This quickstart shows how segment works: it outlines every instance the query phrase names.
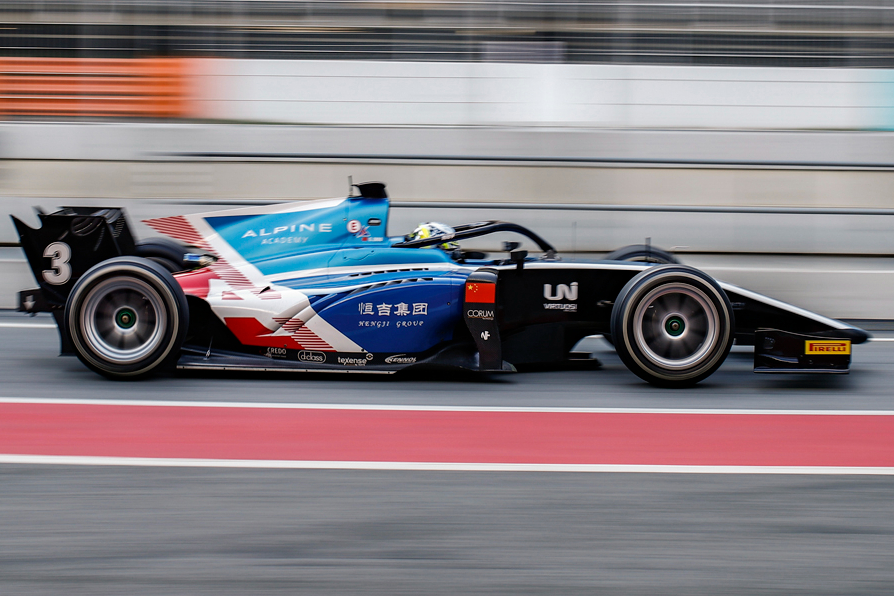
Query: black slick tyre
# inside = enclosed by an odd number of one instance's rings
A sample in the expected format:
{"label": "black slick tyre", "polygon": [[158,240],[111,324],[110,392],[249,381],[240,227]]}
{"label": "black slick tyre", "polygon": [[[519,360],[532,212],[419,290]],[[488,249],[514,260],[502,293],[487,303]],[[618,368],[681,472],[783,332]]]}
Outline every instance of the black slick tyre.
{"label": "black slick tyre", "polygon": [[135,379],[172,366],[179,356],[181,345],[188,326],[188,305],[182,289],[166,268],[146,258],[134,257],[116,257],[102,262],[88,270],[76,283],[66,303],[64,319],[67,333],[77,356],[87,367],[104,376],[115,379]]}
{"label": "black slick tyre", "polygon": [[682,265],[660,265],[640,272],[626,284],[616,299],[611,318],[611,336],[619,357],[631,371],[651,384],[664,387],[686,387],[694,385],[714,373],[726,359],[734,339],[735,322],[730,300],[714,279],[699,270]]}
{"label": "black slick tyre", "polygon": [[184,256],[188,251],[176,241],[166,238],[152,238],[136,242],[134,254],[139,257],[147,258],[155,262],[160,264],[171,273],[175,273],[184,270],[183,262]]}
{"label": "black slick tyre", "polygon": [[680,261],[672,254],[662,249],[645,245],[630,245],[618,249],[605,256],[603,260],[609,260],[635,262],[642,262],[658,264],[680,264]]}
{"label": "black slick tyre", "polygon": [[[653,264],[682,264],[672,253],[650,245],[629,245],[618,249],[610,253],[602,259],[607,260],[633,262],[639,262]],[[604,334],[604,338],[608,343],[613,345],[613,340],[611,334]]]}

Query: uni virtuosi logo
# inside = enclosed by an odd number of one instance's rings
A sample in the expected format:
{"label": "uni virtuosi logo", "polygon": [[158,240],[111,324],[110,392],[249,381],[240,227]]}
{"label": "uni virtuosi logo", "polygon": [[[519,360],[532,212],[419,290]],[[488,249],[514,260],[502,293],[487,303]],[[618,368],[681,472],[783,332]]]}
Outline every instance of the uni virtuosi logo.
{"label": "uni virtuosi logo", "polygon": [[543,295],[545,299],[553,301],[565,300],[572,301],[576,301],[578,298],[578,283],[573,281],[570,285],[562,284],[557,285],[554,294],[553,291],[552,284],[544,284],[543,291]]}

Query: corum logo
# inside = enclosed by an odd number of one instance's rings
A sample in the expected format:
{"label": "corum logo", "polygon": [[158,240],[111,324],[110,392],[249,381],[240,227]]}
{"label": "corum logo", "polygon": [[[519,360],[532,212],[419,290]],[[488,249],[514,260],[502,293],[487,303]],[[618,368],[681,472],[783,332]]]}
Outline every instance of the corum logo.
{"label": "corum logo", "polygon": [[552,284],[544,284],[544,290],[543,294],[545,299],[554,301],[563,300],[576,301],[578,298],[578,282],[572,282],[570,286],[563,284],[557,284],[555,294],[553,294]]}

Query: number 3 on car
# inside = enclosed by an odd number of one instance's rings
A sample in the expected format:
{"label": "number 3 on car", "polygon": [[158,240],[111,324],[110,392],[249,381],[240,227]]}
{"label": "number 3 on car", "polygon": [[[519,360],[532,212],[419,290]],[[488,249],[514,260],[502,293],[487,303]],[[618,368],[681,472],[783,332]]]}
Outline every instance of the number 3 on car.
{"label": "number 3 on car", "polygon": [[42,256],[50,258],[50,269],[46,269],[42,271],[42,277],[48,283],[54,285],[61,285],[67,283],[71,278],[72,271],[69,262],[71,255],[71,249],[65,242],[53,242],[47,246]]}

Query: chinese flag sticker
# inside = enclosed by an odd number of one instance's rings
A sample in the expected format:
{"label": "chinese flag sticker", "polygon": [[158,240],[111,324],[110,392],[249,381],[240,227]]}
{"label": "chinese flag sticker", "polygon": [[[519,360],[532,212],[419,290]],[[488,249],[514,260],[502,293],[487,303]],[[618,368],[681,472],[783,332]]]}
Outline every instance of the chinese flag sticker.
{"label": "chinese flag sticker", "polygon": [[465,302],[470,303],[495,303],[495,284],[491,283],[478,283],[472,282],[465,285]]}

